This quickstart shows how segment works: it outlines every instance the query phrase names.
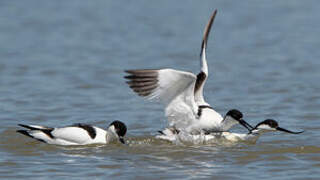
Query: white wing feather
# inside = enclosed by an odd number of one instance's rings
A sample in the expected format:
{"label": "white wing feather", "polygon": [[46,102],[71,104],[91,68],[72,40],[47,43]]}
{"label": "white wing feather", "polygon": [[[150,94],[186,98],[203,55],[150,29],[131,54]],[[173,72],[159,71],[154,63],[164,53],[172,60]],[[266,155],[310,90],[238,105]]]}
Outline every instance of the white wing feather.
{"label": "white wing feather", "polygon": [[[144,96],[148,99],[157,99],[166,106],[165,113],[168,118],[168,122],[170,126],[173,126],[179,129],[181,128],[185,128],[193,124],[197,117],[198,107],[194,99],[194,89],[196,78],[194,74],[188,72],[180,71],[172,69],[162,69],[158,70],[131,70],[125,71],[131,75],[125,77],[130,80],[128,83],[132,89],[136,92],[141,96]],[[154,82],[154,84],[150,83],[147,82]]]}
{"label": "white wing feather", "polygon": [[90,136],[89,136],[87,131],[81,128],[77,127],[65,127],[63,128],[55,128],[51,133],[55,138],[56,140],[65,141],[66,141],[70,143],[80,144],[84,144],[92,139],[91,138]]}

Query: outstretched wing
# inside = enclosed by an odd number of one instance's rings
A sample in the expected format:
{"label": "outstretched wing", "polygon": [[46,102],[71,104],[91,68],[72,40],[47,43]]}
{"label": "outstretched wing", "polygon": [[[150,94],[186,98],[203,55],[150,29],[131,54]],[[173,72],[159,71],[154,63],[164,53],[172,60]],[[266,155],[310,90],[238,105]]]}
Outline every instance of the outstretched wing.
{"label": "outstretched wing", "polygon": [[197,117],[198,106],[196,104],[194,98],[194,88],[196,80],[196,76],[192,73],[170,69],[160,69],[158,70],[127,70],[126,72],[131,75],[124,77],[129,80],[128,83],[130,88],[140,96],[146,97],[148,99],[154,99],[158,100],[166,106],[165,113],[168,118],[168,122],[170,126],[174,126],[179,129],[180,128],[184,128],[194,123]]}
{"label": "outstretched wing", "polygon": [[206,57],[206,50],[208,38],[210,33],[211,27],[214,21],[215,17],[217,13],[217,10],[215,10],[211,16],[205,28],[203,37],[202,42],[200,57],[201,72],[197,75],[197,78],[194,90],[195,98],[197,105],[207,105],[209,104],[205,102],[203,95],[203,88],[208,76],[208,67]]}

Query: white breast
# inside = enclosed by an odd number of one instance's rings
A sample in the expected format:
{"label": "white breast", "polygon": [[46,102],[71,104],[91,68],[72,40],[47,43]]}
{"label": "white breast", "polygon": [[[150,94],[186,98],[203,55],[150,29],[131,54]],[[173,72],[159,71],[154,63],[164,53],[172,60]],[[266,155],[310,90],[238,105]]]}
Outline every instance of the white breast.
{"label": "white breast", "polygon": [[223,120],[223,117],[218,113],[212,109],[209,108],[205,108],[201,110],[201,115],[197,122],[188,127],[187,131],[191,132],[196,131],[200,130],[198,129],[213,130],[220,131],[221,127],[221,124]]}

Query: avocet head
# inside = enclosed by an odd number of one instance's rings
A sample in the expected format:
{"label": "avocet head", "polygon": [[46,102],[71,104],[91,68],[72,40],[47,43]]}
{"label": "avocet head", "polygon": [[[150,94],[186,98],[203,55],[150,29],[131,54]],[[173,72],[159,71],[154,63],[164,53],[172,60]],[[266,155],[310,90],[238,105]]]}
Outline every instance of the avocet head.
{"label": "avocet head", "polygon": [[299,134],[303,132],[304,131],[298,132],[296,132],[290,131],[286,129],[279,127],[278,123],[276,123],[278,122],[272,119],[267,119],[263,121],[259,123],[258,123],[254,129],[255,130],[272,131],[282,131],[288,133],[295,134]]}
{"label": "avocet head", "polygon": [[225,119],[231,118],[231,120],[235,123],[233,124],[239,123],[250,131],[254,128],[253,127],[243,119],[243,115],[240,111],[236,109],[231,109],[233,110],[228,111],[226,115]]}
{"label": "avocet head", "polygon": [[123,122],[119,121],[115,120],[117,121],[113,121],[109,126],[109,129],[111,129],[111,131],[115,133],[118,137],[120,142],[124,144],[125,144],[124,137],[127,131],[127,127],[126,126]]}

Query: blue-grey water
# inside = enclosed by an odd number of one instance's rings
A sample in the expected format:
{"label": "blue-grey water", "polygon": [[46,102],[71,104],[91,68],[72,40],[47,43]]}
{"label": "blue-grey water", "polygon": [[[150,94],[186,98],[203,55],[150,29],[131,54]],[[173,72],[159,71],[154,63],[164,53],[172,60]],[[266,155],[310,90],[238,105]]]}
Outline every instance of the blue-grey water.
{"label": "blue-grey water", "polygon": [[[0,5],[0,179],[10,179],[181,179],[319,179],[320,175],[320,82],[320,1],[186,1],[32,1],[21,1],[1,0]],[[306,130],[301,136],[274,132],[266,134],[260,138],[256,144],[210,145],[179,146],[159,141],[153,138],[166,124],[162,106],[137,97],[127,86],[123,78],[125,69],[169,67],[199,73],[199,53],[203,29],[211,13],[217,7],[218,12],[209,41],[207,53],[210,73],[205,89],[205,97],[217,111],[224,115],[231,108],[241,109],[247,121],[253,125],[267,118],[274,118],[285,128],[292,130]],[[18,123],[62,126],[80,122],[84,122],[105,128],[114,119],[122,120],[128,127],[127,141],[131,144],[127,146],[116,143],[105,146],[65,147],[44,144],[16,133]],[[243,132],[243,128],[237,127],[232,131]]]}

